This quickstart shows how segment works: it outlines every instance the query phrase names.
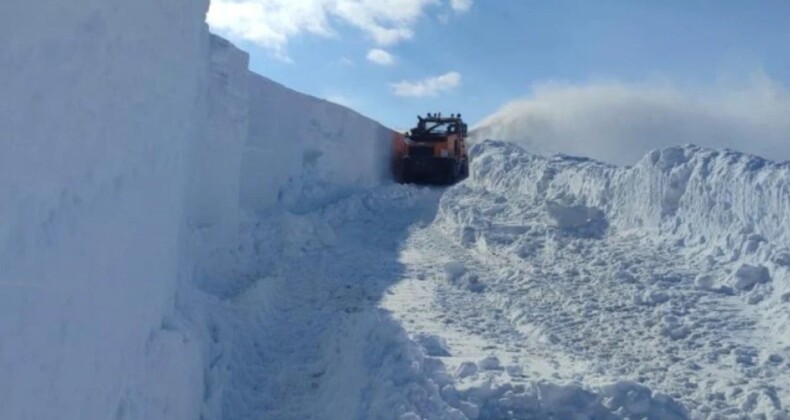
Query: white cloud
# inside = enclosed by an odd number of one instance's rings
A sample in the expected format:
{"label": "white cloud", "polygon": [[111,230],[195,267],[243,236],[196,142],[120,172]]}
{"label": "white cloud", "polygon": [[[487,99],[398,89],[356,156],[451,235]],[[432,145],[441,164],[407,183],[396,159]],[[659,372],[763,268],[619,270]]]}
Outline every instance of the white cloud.
{"label": "white cloud", "polygon": [[514,141],[534,150],[586,156],[618,164],[633,164],[649,150],[690,143],[713,148],[730,148],[780,160],[790,160],[790,91],[760,74],[747,83],[698,89],[683,88],[669,84],[628,84],[615,82],[581,85],[544,84],[535,87],[530,97],[511,102],[478,124],[472,132],[475,138]]}
{"label": "white cloud", "polygon": [[451,0],[451,6],[453,10],[459,13],[462,13],[467,11],[471,9],[473,2],[473,0]]}
{"label": "white cloud", "polygon": [[416,97],[435,96],[439,93],[453,89],[460,85],[461,79],[460,73],[454,71],[435,77],[433,77],[418,81],[403,81],[392,84],[393,93],[397,96],[410,97]]}
{"label": "white cloud", "polygon": [[271,50],[280,57],[286,57],[285,49],[290,38],[304,34],[312,34],[327,37],[336,36],[336,32],[330,22],[337,19],[360,30],[372,39],[377,45],[386,46],[413,38],[413,26],[422,15],[425,8],[431,5],[438,4],[439,0],[226,0],[212,0],[206,20],[213,30],[233,38],[249,41]]}
{"label": "white cloud", "polygon": [[332,36],[334,32],[328,24],[328,17],[323,9],[315,7],[314,2],[301,2],[286,0],[212,0],[207,17],[207,22],[213,30],[233,38],[247,40],[269,49],[281,57],[285,57],[285,47],[289,38],[304,33],[310,33],[327,37]]}
{"label": "white cloud", "polygon": [[388,52],[382,49],[371,49],[368,53],[366,57],[368,61],[372,62],[379,65],[392,65],[394,62],[394,57]]}

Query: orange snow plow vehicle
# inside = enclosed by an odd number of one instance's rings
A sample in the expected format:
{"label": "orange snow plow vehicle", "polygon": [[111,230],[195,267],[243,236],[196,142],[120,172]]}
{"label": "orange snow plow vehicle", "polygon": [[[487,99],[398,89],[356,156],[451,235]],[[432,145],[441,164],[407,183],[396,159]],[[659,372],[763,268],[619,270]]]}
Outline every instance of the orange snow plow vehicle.
{"label": "orange snow plow vehicle", "polygon": [[425,183],[452,184],[467,177],[469,172],[469,159],[466,146],[467,124],[462,121],[461,114],[453,114],[449,117],[442,117],[441,113],[435,114],[428,113],[426,117],[418,116],[418,125],[407,132],[395,134],[392,143],[392,169],[395,180],[401,183]]}

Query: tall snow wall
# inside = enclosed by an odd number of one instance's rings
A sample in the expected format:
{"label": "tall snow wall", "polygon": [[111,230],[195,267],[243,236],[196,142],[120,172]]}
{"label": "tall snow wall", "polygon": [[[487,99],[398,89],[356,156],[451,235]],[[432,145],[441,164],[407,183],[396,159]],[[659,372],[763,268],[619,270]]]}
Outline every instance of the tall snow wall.
{"label": "tall snow wall", "polygon": [[195,418],[207,413],[203,393],[209,347],[198,303],[193,297],[196,278],[209,271],[219,279],[238,262],[233,256],[239,240],[239,223],[245,210],[263,211],[280,205],[286,189],[291,197],[309,196],[308,185],[326,184],[340,190],[380,183],[388,130],[345,108],[291,91],[247,71],[247,55],[222,39],[210,35],[204,22],[208,1],[181,0],[114,3],[93,0],[65,3],[36,0],[3,2],[0,6],[0,181],[0,418]]}
{"label": "tall snow wall", "polygon": [[249,135],[242,164],[241,200],[243,208],[255,212],[263,211],[274,206],[283,205],[291,207],[310,204],[316,200],[327,200],[326,194],[336,194],[345,189],[367,187],[378,184],[388,179],[388,154],[392,131],[369,119],[343,106],[296,92],[266,78],[253,74],[250,89],[250,114]]}
{"label": "tall snow wall", "polygon": [[200,393],[201,352],[171,320],[183,255],[181,251],[188,149],[192,140],[202,134],[196,116],[205,115],[208,33],[204,21],[208,0],[109,2],[96,0],[68,1],[3,1],[0,12],[0,290],[0,418],[111,418],[198,417],[200,407],[193,400]]}
{"label": "tall snow wall", "polygon": [[[191,178],[193,195],[190,204],[190,243],[197,260],[194,275],[202,291],[222,297],[230,295],[271,260],[265,255],[250,255],[250,253],[268,253],[259,246],[239,246],[252,239],[239,231],[250,233],[249,226],[264,220],[277,224],[276,216],[285,213],[301,213],[327,204],[357,190],[389,182],[389,155],[392,130],[346,107],[295,91],[246,69],[248,55],[220,37],[212,35],[212,75],[210,109],[211,119],[206,129],[209,136],[198,147],[196,170]],[[275,248],[280,237],[269,237],[266,242]]]}

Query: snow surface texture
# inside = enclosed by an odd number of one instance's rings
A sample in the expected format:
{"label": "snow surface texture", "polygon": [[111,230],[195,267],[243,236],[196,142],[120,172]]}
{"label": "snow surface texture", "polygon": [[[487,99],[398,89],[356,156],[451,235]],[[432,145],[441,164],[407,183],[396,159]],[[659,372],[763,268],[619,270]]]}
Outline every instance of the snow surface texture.
{"label": "snow surface texture", "polygon": [[248,230],[251,234],[249,247],[267,261],[254,281],[219,300],[208,298],[212,352],[206,395],[211,406],[218,407],[226,418],[380,418],[384,419],[547,418],[622,418],[624,413],[650,415],[654,418],[684,418],[684,408],[666,396],[635,383],[621,382],[595,390],[578,383],[557,383],[552,376],[546,381],[530,381],[521,364],[502,361],[489,351],[504,337],[496,336],[477,352],[463,352],[481,342],[476,330],[453,335],[443,321],[457,315],[459,321],[475,321],[480,305],[465,302],[453,311],[440,307],[432,288],[448,283],[444,276],[460,281],[468,269],[463,263],[441,264],[444,259],[463,256],[455,249],[439,255],[450,242],[434,225],[443,190],[392,185],[351,193],[310,212],[298,214],[282,209],[269,213]]}
{"label": "snow surface texture", "polygon": [[[227,418],[272,417],[299,418],[721,418],[764,415],[772,419],[786,416],[788,365],[786,227],[778,217],[787,208],[788,167],[740,154],[682,147],[651,153],[633,168],[618,168],[585,159],[562,156],[544,158],[507,143],[488,142],[475,147],[471,179],[448,190],[387,185],[322,198],[308,207],[289,201],[263,212],[242,231],[249,233],[243,247],[258,270],[214,301],[210,317],[213,354],[208,385],[209,399]],[[760,204],[760,211],[735,204],[748,198]]]}
{"label": "snow surface texture", "polygon": [[[404,295],[421,290],[428,297],[422,305],[413,296],[389,303],[416,335],[435,334],[443,339],[461,383],[478,384],[483,371],[500,371],[487,377],[513,384],[553,378],[583,384],[602,397],[606,407],[623,405],[617,413],[654,418],[766,416],[785,419],[790,395],[790,323],[787,212],[790,208],[790,165],[781,165],[750,156],[686,146],[652,152],[632,168],[618,168],[585,159],[564,156],[540,157],[509,143],[485,142],[474,147],[471,179],[443,194],[436,223],[410,238],[413,267],[434,265],[432,286],[403,284]],[[684,404],[685,410],[667,400],[666,395]],[[623,391],[617,397],[605,397],[616,390]]]}

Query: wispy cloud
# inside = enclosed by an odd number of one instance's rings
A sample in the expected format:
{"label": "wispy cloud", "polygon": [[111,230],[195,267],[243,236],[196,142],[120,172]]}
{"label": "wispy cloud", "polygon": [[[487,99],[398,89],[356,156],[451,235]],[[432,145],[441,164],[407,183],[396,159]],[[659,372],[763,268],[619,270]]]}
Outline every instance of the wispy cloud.
{"label": "wispy cloud", "polygon": [[457,15],[466,13],[472,8],[473,4],[473,0],[449,0],[449,8],[447,11],[437,15],[437,19],[440,23],[445,24],[449,23],[453,15]]}
{"label": "wispy cloud", "polygon": [[459,72],[452,71],[445,74],[416,81],[400,81],[391,85],[393,93],[397,96],[408,97],[418,97],[435,96],[440,93],[451,90],[459,86],[461,82],[461,76]]}
{"label": "wispy cloud", "polygon": [[454,11],[461,13],[465,12],[471,9],[473,2],[473,0],[451,0],[451,6]]}
{"label": "wispy cloud", "polygon": [[394,64],[394,57],[388,52],[382,49],[371,49],[366,56],[367,60],[376,64],[385,66]]}
{"label": "wispy cloud", "polygon": [[759,73],[746,82],[693,89],[683,88],[670,84],[631,84],[616,82],[594,83],[582,85],[546,84],[534,87],[532,96],[509,103],[476,126],[473,137],[513,141],[537,151],[556,152],[586,156],[618,164],[633,164],[649,150],[690,143],[715,148],[726,147],[781,160],[790,160],[790,90]]}
{"label": "wispy cloud", "polygon": [[292,37],[304,34],[311,34],[326,37],[338,36],[331,22],[335,19],[352,26],[363,32],[378,46],[388,46],[414,37],[413,27],[428,6],[439,4],[439,0],[226,0],[213,0],[206,20],[213,30],[235,39],[250,41],[270,50],[280,57],[287,58],[286,47]]}
{"label": "wispy cloud", "polygon": [[353,67],[356,65],[355,62],[347,57],[342,57],[341,59],[337,61],[337,65],[338,64],[345,67]]}

